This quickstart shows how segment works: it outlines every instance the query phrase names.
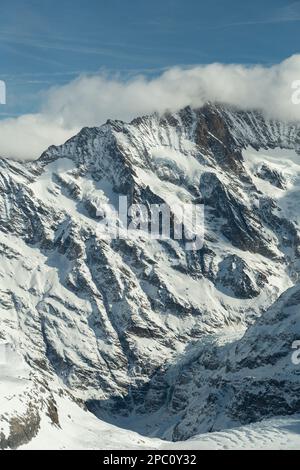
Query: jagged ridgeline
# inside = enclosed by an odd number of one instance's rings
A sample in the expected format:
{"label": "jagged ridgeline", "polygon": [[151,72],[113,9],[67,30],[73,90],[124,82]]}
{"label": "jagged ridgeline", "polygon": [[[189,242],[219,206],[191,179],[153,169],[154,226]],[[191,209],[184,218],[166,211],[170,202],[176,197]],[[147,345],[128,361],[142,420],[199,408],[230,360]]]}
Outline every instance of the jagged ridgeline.
{"label": "jagged ridgeline", "polygon": [[[215,105],[208,105],[200,109],[185,108],[178,113],[140,117],[128,124],[112,120],[97,128],[86,128],[63,145],[50,147],[37,161],[26,163],[0,160],[0,247],[1,251],[0,346],[4,350],[0,370],[2,375],[0,447],[17,447],[29,441],[41,432],[43,421],[65,429],[61,414],[66,400],[73,407],[85,407],[100,419],[149,435],[175,440],[183,440],[201,432],[213,431],[257,421],[263,418],[300,412],[300,369],[291,362],[292,342],[300,338],[298,274],[299,270],[300,126],[265,119],[260,113],[242,111]],[[127,196],[131,204],[205,204],[205,244],[198,250],[186,250],[183,241],[172,238],[163,240],[153,239],[141,231],[136,237],[107,239],[100,236],[97,211],[107,204],[117,208],[119,196]]]}

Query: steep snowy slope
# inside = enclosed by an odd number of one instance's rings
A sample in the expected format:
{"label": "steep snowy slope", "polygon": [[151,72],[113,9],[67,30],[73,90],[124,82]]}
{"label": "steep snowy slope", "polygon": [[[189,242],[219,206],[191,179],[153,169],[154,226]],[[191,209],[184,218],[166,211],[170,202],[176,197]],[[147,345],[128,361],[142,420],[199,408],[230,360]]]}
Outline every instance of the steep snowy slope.
{"label": "steep snowy slope", "polygon": [[[85,128],[62,146],[49,148],[38,161],[24,164],[0,160],[0,302],[1,340],[25,361],[27,373],[11,379],[17,388],[12,393],[17,404],[1,414],[0,419],[4,424],[0,443],[3,447],[20,445],[38,433],[46,409],[54,427],[59,426],[60,406],[56,397],[60,394],[93,412],[96,416],[124,427],[170,439],[185,439],[197,433],[251,422],[264,417],[300,412],[299,402],[293,400],[298,391],[297,381],[292,380],[294,370],[287,369],[286,384],[295,383],[277,409],[275,404],[264,414],[262,405],[246,418],[237,411],[239,405],[230,398],[235,382],[240,381],[240,394],[244,397],[248,384],[239,379],[247,372],[233,360],[236,344],[244,345],[243,333],[275,302],[282,293],[297,283],[299,270],[299,229],[297,208],[293,206],[298,190],[299,126],[265,121],[259,113],[248,113],[210,105],[197,110],[187,108],[177,113],[136,118],[131,124],[111,120],[99,128]],[[171,207],[202,203],[205,207],[205,235],[203,247],[197,250],[187,250],[184,241],[175,239],[155,240],[145,231],[130,233],[130,237],[116,239],[104,237],[99,227],[102,213],[118,220],[117,210],[120,195],[128,197],[128,203],[159,204],[166,201]],[[283,392],[279,382],[273,382],[273,373],[267,364],[257,390],[272,384],[272,394],[277,397]],[[13,423],[21,419],[32,431],[28,439]],[[254,337],[257,331],[253,325],[244,338]],[[213,398],[209,391],[214,388],[221,392],[219,398]],[[285,336],[290,342],[289,327],[287,323]],[[283,160],[278,148],[286,148]]]}
{"label": "steep snowy slope", "polygon": [[250,425],[231,429],[220,432],[205,433],[181,442],[173,442],[165,441],[155,438],[144,437],[133,432],[115,427],[95,418],[92,414],[83,411],[70,402],[58,400],[61,406],[61,428],[55,427],[45,419],[42,424],[39,434],[28,443],[20,447],[21,450],[54,449],[111,449],[166,450],[204,450],[208,449],[212,450],[277,449],[300,449],[300,415],[286,418],[275,418]]}

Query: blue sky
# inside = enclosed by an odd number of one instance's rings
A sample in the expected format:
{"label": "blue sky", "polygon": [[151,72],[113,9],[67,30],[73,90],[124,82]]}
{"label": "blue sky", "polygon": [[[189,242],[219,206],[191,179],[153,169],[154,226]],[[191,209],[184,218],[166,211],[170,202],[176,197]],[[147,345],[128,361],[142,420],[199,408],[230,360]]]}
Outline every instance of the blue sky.
{"label": "blue sky", "polygon": [[236,0],[45,0],[1,0],[0,33],[0,78],[7,82],[8,104],[0,109],[1,117],[37,111],[44,91],[51,86],[68,82],[81,73],[93,73],[104,70],[110,73],[118,73],[125,79],[137,73],[152,75],[159,74],[163,69],[176,65],[185,66],[215,62],[250,64],[254,63],[271,64],[278,62],[299,51],[300,1],[271,0],[244,2]]}

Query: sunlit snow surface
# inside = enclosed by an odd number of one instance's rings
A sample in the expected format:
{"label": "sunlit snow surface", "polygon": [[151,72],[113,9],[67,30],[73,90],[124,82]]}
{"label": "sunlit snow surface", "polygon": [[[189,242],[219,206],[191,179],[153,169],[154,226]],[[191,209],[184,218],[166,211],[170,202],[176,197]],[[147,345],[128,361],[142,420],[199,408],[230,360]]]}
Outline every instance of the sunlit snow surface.
{"label": "sunlit snow surface", "polygon": [[[252,148],[249,148],[243,152],[246,168],[251,174],[253,181],[258,189],[275,200],[282,212],[282,215],[289,219],[300,223],[300,156],[294,150],[282,149],[277,148],[268,150],[261,150],[257,151]],[[256,176],[256,172],[260,168],[262,164],[267,164],[270,169],[275,170],[282,175],[286,183],[286,189],[281,189],[276,187],[269,182]]]}
{"label": "sunlit snow surface", "polygon": [[287,418],[276,418],[237,428],[218,432],[201,434],[191,439],[174,443],[154,438],[145,437],[133,432],[110,425],[99,420],[89,413],[82,410],[71,402],[57,400],[61,405],[61,411],[60,415],[62,426],[60,430],[44,419],[39,434],[28,444],[19,449],[150,449],[198,450],[205,449],[231,449],[235,450],[242,449],[300,449],[300,415]]}

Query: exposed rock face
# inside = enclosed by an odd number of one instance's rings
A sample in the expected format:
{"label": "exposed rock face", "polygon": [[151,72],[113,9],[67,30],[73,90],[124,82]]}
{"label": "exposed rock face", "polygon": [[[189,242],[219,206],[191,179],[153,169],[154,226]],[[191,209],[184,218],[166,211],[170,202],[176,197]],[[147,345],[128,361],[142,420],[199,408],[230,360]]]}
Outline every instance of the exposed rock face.
{"label": "exposed rock face", "polygon": [[211,207],[216,217],[225,219],[225,223],[221,226],[221,231],[231,242],[235,246],[243,250],[258,253],[271,257],[276,254],[272,249],[274,242],[264,228],[259,216],[253,208],[248,206],[242,199],[242,194],[236,191],[236,187],[228,188],[226,182],[222,183],[218,177],[213,173],[203,173],[200,182],[200,188],[204,204]]}
{"label": "exposed rock face", "polygon": [[[112,120],[98,128],[85,128],[62,146],[49,148],[37,161],[25,164],[0,160],[0,275],[2,280],[0,302],[1,339],[13,345],[25,360],[31,374],[24,383],[27,408],[39,409],[40,400],[49,405],[43,409],[55,427],[59,425],[59,414],[53,393],[61,393],[85,405],[96,414],[110,420],[118,419],[122,415],[132,427],[131,412],[142,416],[143,433],[152,432],[175,439],[187,438],[195,433],[256,420],[261,417],[300,411],[296,383],[273,376],[267,365],[273,366],[272,345],[265,349],[265,369],[257,380],[247,378],[248,366],[244,352],[261,327],[251,325],[262,315],[262,319],[277,307],[271,307],[281,294],[297,282],[299,270],[299,221],[297,211],[290,211],[289,189],[282,183],[283,200],[274,198],[257,186],[257,173],[244,163],[245,149],[288,149],[292,152],[299,151],[300,131],[298,126],[266,121],[259,113],[249,113],[209,105],[197,110],[187,108],[177,113],[142,117],[128,124]],[[165,240],[154,240],[145,232],[136,233],[129,238],[105,238],[99,229],[99,213],[110,204],[111,216],[118,224],[118,195],[127,196],[129,204],[183,204],[205,204],[205,238],[203,247],[196,251],[187,251],[184,242],[172,236]],[[1,436],[2,447],[18,446],[20,426],[13,436],[8,429]],[[37,433],[39,417],[32,411],[32,430]],[[257,345],[257,353],[247,360],[259,361],[261,353]],[[277,174],[272,173],[272,183],[279,188]],[[278,355],[285,354],[290,345],[285,343],[285,350],[278,349]],[[287,321],[284,341],[290,341]],[[42,395],[35,390],[42,383],[45,389]],[[19,415],[10,410],[11,419],[19,420]],[[234,342],[250,326],[244,339]],[[162,419],[170,419],[170,426],[163,426]],[[231,359],[235,347],[239,352],[235,360]],[[226,339],[227,345],[220,345],[220,338]],[[261,393],[270,400],[261,402]],[[294,167],[296,183],[299,168]]]}
{"label": "exposed rock face", "polygon": [[280,189],[286,189],[286,183],[283,176],[277,171],[273,169],[272,169],[265,164],[262,164],[257,173],[257,176],[263,179],[268,181],[273,185]]}
{"label": "exposed rock face", "polygon": [[244,260],[235,255],[230,255],[219,263],[219,268],[216,279],[218,287],[226,289],[227,293],[232,295],[237,298],[252,298],[258,296],[261,290],[267,281],[267,276],[259,271],[253,271]]}

